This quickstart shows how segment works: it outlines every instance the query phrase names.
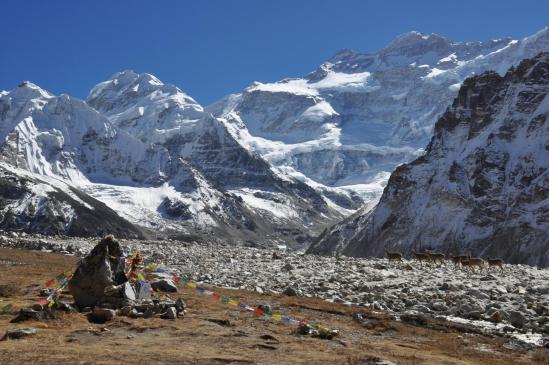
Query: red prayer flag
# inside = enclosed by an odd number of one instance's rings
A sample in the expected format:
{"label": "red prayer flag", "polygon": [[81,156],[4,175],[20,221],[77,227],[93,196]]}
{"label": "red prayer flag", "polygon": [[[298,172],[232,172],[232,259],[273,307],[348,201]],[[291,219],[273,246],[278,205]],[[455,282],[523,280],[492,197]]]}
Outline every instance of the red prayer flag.
{"label": "red prayer flag", "polygon": [[55,280],[53,279],[50,280],[45,283],[46,288],[47,287],[51,287],[55,282]]}
{"label": "red prayer flag", "polygon": [[262,309],[260,308],[256,308],[254,311],[255,314],[258,315],[262,315],[264,313]]}

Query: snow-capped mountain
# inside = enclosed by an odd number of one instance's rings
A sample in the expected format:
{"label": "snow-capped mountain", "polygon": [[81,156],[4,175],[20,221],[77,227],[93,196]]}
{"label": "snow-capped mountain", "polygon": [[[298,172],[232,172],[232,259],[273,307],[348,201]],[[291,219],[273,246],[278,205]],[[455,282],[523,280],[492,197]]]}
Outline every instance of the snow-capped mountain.
{"label": "snow-capped mountain", "polygon": [[429,248],[448,253],[500,257],[510,261],[549,267],[549,52],[521,62],[502,76],[495,72],[487,72],[464,81],[454,102],[436,123],[433,137],[422,156],[407,164],[399,166],[392,174],[378,205],[373,209],[364,209],[328,230],[308,250],[313,253],[342,253],[354,256],[382,256],[385,248],[409,253],[411,249],[421,250]]}
{"label": "snow-capped mountain", "polygon": [[[118,74],[94,88],[87,103],[66,95],[54,96],[28,81],[0,97],[0,136],[5,142],[0,146],[3,169],[17,169],[16,174],[29,174],[29,181],[60,181],[64,192],[77,191],[91,200],[104,203],[120,215],[119,219],[161,234],[184,235],[213,235],[227,241],[263,245],[282,243],[303,245],[326,224],[343,217],[338,211],[330,207],[316,191],[301,181],[279,175],[259,156],[242,147],[228,132],[223,123],[203,112],[203,108],[174,86],[164,84],[153,76],[126,71]],[[40,199],[29,200],[28,211],[46,209],[64,223],[62,232],[69,232],[77,214],[70,219],[61,216],[49,197],[53,187],[40,190]],[[17,227],[30,230],[40,226],[31,223],[29,218]],[[10,201],[10,207],[20,209],[21,201]]]}
{"label": "snow-capped mountain", "polygon": [[[398,37],[386,47],[375,53],[363,54],[343,49],[313,72],[303,78],[287,79],[273,83],[255,83],[239,94],[231,95],[206,109],[225,123],[235,138],[248,148],[260,154],[268,161],[290,175],[300,178],[321,191],[355,192],[367,203],[379,197],[390,173],[398,165],[419,156],[431,137],[434,124],[454,98],[465,78],[489,70],[503,73],[512,65],[549,49],[549,28],[522,40],[502,39],[480,42],[455,42],[434,34],[428,35],[417,32],[409,32]],[[358,200],[356,195],[348,208],[356,207]]]}
{"label": "snow-capped mountain", "polygon": [[[442,37],[412,32],[402,35],[382,50],[369,55],[343,50],[306,77],[267,84],[255,83],[239,94],[230,95],[205,109],[175,85],[165,84],[153,75],[122,71],[94,87],[85,102],[66,95],[55,96],[27,81],[13,90],[0,92],[0,163],[3,169],[22,176],[28,173],[28,181],[43,181],[68,194],[73,188],[88,198],[111,208],[125,221],[154,233],[209,236],[214,235],[224,241],[263,245],[277,243],[302,246],[326,226],[364,206],[374,206],[395,167],[420,155],[430,136],[435,122],[456,95],[460,85],[467,76],[491,69],[500,72],[524,58],[549,49],[549,30],[545,29],[532,36],[519,41],[508,39],[469,43],[453,42]],[[45,187],[37,196],[51,196]],[[50,199],[45,199],[40,207],[50,207]],[[35,199],[28,210],[36,208]]]}

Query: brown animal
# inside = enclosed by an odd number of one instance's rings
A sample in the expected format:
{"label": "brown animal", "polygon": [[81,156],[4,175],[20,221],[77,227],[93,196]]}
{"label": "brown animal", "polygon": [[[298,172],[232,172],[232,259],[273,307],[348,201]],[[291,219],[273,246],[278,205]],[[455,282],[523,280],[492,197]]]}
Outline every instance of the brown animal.
{"label": "brown animal", "polygon": [[450,254],[447,258],[447,260],[449,260],[453,262],[454,263],[454,267],[457,266],[461,265],[461,261],[463,260],[467,260],[469,257],[470,256],[462,255],[455,255],[450,256]]}
{"label": "brown animal", "polygon": [[441,253],[438,253],[430,251],[426,251],[426,252],[429,256],[430,260],[436,264],[437,262],[441,264],[443,263],[445,259],[445,255]]}
{"label": "brown animal", "polygon": [[490,268],[495,267],[499,267],[502,272],[503,270],[503,265],[505,264],[503,260],[498,258],[497,259],[487,258],[486,261],[488,263],[488,267]]}
{"label": "brown animal", "polygon": [[471,268],[472,272],[475,269],[473,268],[478,267],[480,272],[481,271],[485,266],[485,262],[483,259],[479,258],[473,258],[469,257],[467,258],[461,259],[460,264],[461,262],[462,267],[466,267]]}
{"label": "brown animal", "polygon": [[430,257],[428,253],[418,253],[414,250],[412,250],[412,253],[415,259],[419,261],[420,261],[421,265],[423,261],[431,262],[429,261],[431,261]]}
{"label": "brown animal", "polygon": [[387,250],[385,250],[385,253],[389,261],[398,261],[402,262],[402,254],[399,252],[390,252]]}

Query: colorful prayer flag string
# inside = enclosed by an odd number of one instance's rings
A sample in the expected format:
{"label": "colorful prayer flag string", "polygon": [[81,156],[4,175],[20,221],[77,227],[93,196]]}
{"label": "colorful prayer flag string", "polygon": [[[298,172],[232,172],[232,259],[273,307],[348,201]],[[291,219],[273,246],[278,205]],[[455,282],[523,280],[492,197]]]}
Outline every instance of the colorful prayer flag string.
{"label": "colorful prayer flag string", "polygon": [[179,276],[173,275],[172,279],[180,288],[193,290],[197,293],[209,297],[215,301],[221,301],[221,303],[247,311],[253,312],[256,315],[271,319],[292,325],[306,325],[318,331],[331,332],[331,330],[318,324],[312,323],[302,320],[298,320],[276,313],[270,313],[270,306],[261,306],[255,308],[244,303],[241,303],[233,299],[210,290],[205,289],[204,287],[191,281],[182,280]]}

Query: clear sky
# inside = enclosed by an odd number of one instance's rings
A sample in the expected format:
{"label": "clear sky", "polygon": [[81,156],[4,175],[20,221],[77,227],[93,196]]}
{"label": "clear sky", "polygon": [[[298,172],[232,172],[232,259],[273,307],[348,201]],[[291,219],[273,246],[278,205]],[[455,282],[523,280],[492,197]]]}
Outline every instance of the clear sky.
{"label": "clear sky", "polygon": [[494,1],[442,0],[429,1],[353,0],[200,0],[190,1],[96,0],[90,1],[66,0],[3,0],[0,9],[0,90],[10,90],[23,80],[29,80],[56,94],[67,93],[84,99],[93,85],[110,77],[113,73],[126,69],[152,73],[165,82],[176,84],[204,106],[228,94],[240,91],[254,81],[274,81],[287,77],[298,77],[310,72],[340,49],[351,48],[361,52],[375,51],[387,44],[397,35],[410,30],[440,34],[456,41],[484,40],[506,36],[523,38],[549,25],[549,0]]}

